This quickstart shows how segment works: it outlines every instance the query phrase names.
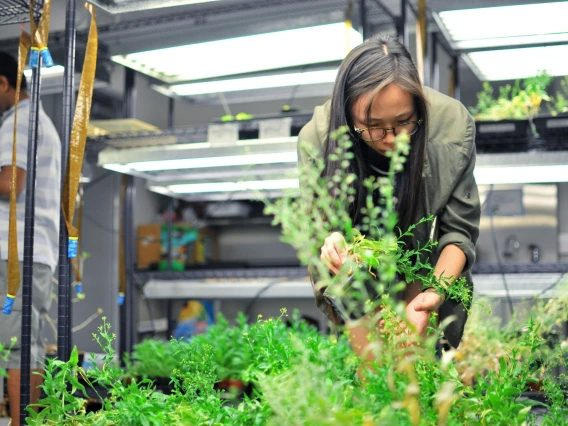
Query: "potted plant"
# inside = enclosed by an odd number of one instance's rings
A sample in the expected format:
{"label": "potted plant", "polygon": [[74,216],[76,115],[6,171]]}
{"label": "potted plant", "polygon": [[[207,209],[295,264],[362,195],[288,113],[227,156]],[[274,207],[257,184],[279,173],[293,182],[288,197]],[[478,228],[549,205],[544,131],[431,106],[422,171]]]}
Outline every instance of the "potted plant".
{"label": "potted plant", "polygon": [[537,76],[525,79],[522,84],[518,79],[513,86],[508,84],[499,88],[499,97],[493,98],[494,89],[489,82],[484,82],[482,91],[477,94],[478,104],[470,110],[476,121],[476,144],[481,152],[518,152],[527,150],[533,138],[535,131],[530,123],[540,110],[542,102],[551,100],[546,91],[552,78],[545,72],[541,72]]}

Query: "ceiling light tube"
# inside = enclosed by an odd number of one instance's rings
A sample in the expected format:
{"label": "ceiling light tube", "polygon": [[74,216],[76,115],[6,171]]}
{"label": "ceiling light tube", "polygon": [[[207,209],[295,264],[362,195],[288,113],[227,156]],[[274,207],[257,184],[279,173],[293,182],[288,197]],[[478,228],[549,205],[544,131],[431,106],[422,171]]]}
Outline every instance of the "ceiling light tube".
{"label": "ceiling light tube", "polygon": [[568,44],[566,45],[534,47],[514,49],[507,49],[468,53],[464,57],[471,64],[481,80],[492,81],[520,79],[530,77],[538,74],[539,71],[546,70],[551,76],[561,76],[568,75]]}
{"label": "ceiling light tube", "polygon": [[194,158],[158,161],[149,161],[135,162],[123,164],[103,164],[102,167],[116,171],[122,170],[123,174],[127,169],[128,171],[145,172],[171,170],[181,170],[186,169],[241,166],[263,164],[272,164],[297,162],[297,152],[286,152],[282,153],[254,154],[202,158]]}
{"label": "ceiling light tube", "polygon": [[476,168],[474,174],[478,185],[501,184],[520,184],[543,183],[551,183],[568,182],[568,165],[544,165],[540,166],[499,167],[490,167]]}
{"label": "ceiling light tube", "polygon": [[520,5],[441,11],[436,18],[449,38],[453,48],[457,49],[466,45],[470,49],[494,46],[503,46],[505,41],[512,47],[523,43],[540,43],[543,39],[538,36],[554,35],[557,41],[568,40],[568,29],[566,25],[566,16],[568,16],[568,2],[549,2]]}
{"label": "ceiling light tube", "polygon": [[343,23],[329,24],[234,38],[114,56],[112,60],[120,64],[171,84],[239,74],[338,61],[342,60],[352,48],[362,43],[362,37],[359,32]]}
{"label": "ceiling light tube", "polygon": [[337,75],[337,70],[322,70],[320,71],[314,71],[298,73],[292,73],[225,80],[183,84],[169,86],[166,90],[178,96],[194,96],[206,94],[250,90],[308,85],[328,83],[334,83]]}
{"label": "ceiling light tube", "polygon": [[291,189],[295,189],[299,188],[299,183],[298,179],[277,179],[275,180],[243,181],[241,182],[215,182],[207,183],[187,184],[171,185],[167,187],[171,192],[179,194],[206,193],[223,192],[253,191],[274,190]]}

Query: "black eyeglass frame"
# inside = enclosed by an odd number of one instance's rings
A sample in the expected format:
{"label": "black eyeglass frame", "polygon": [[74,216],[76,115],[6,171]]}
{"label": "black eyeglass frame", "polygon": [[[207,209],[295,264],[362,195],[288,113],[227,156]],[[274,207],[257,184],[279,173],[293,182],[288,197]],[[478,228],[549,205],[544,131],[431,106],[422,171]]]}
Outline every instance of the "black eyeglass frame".
{"label": "black eyeglass frame", "polygon": [[[396,130],[398,127],[410,124],[416,124],[416,130],[412,133],[407,136],[412,136],[418,131],[419,127],[424,121],[420,119],[415,121],[408,121],[400,123],[393,127],[388,128],[384,128],[379,126],[371,126],[367,128],[359,129],[361,128],[353,128],[354,132],[358,134],[359,137],[365,141],[370,142],[376,142],[382,140],[386,136],[388,131],[393,131],[394,135],[397,136],[397,132]],[[371,130],[375,130],[378,129],[383,130],[383,136],[377,139],[367,140],[362,137],[363,132]]]}

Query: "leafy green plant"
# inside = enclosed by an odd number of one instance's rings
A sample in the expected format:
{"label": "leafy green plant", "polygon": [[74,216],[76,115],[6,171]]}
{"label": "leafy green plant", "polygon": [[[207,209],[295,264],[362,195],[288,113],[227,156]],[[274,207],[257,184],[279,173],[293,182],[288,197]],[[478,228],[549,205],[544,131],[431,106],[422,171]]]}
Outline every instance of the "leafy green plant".
{"label": "leafy green plant", "polygon": [[552,96],[548,105],[549,112],[554,116],[564,113],[568,113],[568,75],[560,82],[561,86],[561,91],[557,91],[556,96]]}
{"label": "leafy green plant", "polygon": [[470,111],[476,120],[498,121],[499,120],[511,119],[515,120],[532,118],[538,114],[543,101],[549,102],[551,98],[547,92],[547,90],[552,78],[546,71],[541,71],[535,76],[523,80],[521,89],[521,84],[518,79],[513,86],[509,84],[499,87],[499,96],[495,99],[493,86],[488,82],[483,82],[483,90],[477,94],[478,102],[474,108],[470,108]]}

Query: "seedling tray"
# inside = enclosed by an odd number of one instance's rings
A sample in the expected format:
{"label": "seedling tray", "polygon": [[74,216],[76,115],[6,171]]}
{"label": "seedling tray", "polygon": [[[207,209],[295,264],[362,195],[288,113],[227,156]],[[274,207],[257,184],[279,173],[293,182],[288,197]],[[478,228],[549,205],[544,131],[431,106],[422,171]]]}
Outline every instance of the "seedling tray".
{"label": "seedling tray", "polygon": [[530,126],[528,120],[504,120],[500,121],[476,121],[476,143],[477,151],[481,153],[496,153],[523,152],[528,150],[531,138],[530,135]]}
{"label": "seedling tray", "polygon": [[539,148],[545,150],[552,151],[568,149],[568,113],[556,116],[541,116],[533,119],[536,130],[539,136]]}

